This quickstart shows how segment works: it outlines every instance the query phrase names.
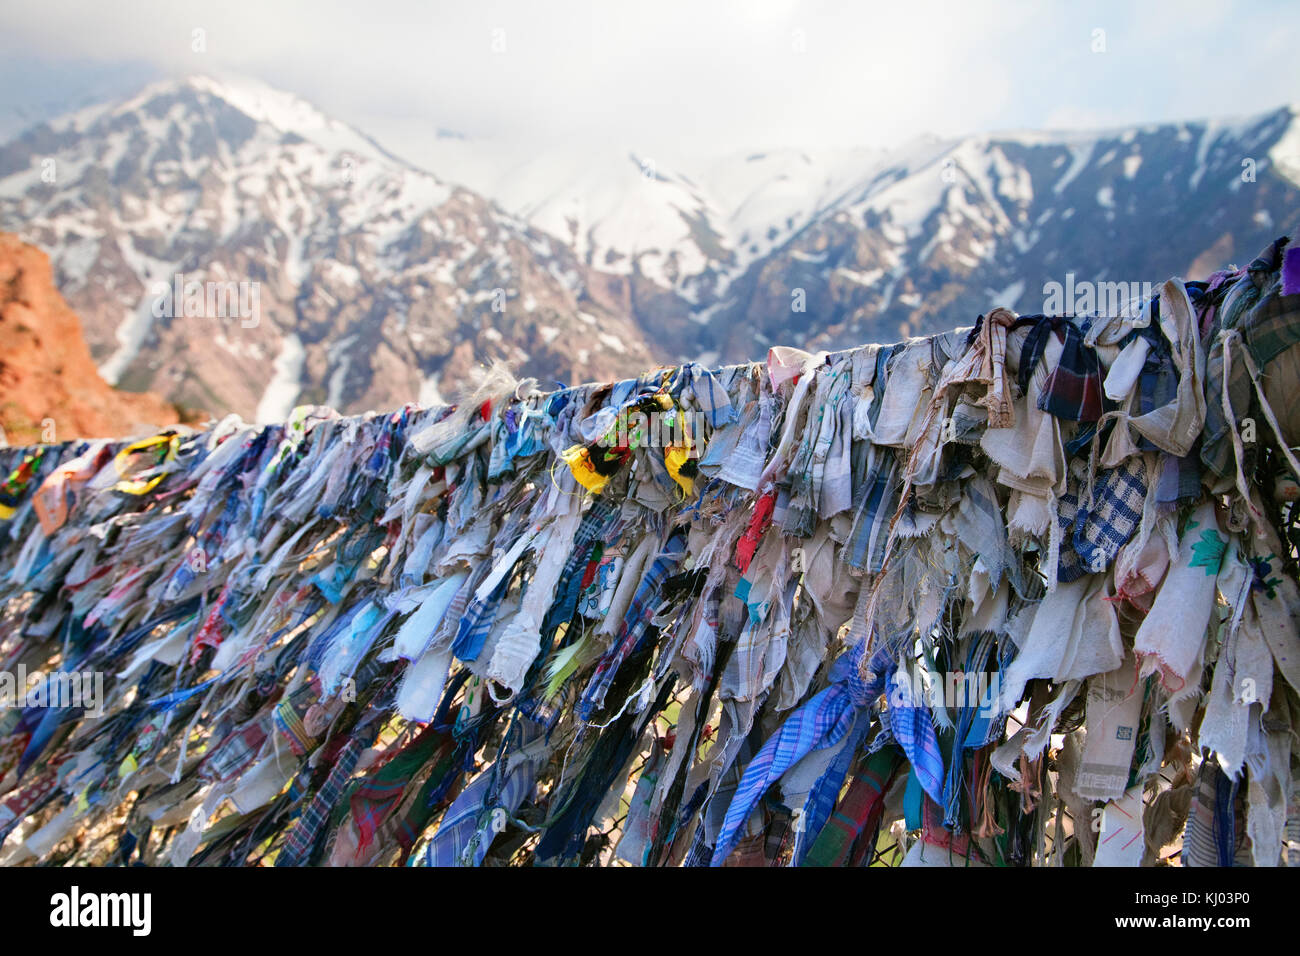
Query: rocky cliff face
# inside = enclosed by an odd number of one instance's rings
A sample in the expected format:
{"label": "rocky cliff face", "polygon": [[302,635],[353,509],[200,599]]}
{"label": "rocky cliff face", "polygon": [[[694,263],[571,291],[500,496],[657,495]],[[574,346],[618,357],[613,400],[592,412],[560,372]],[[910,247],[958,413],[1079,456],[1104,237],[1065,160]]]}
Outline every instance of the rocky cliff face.
{"label": "rocky cliff face", "polygon": [[84,437],[114,437],[148,431],[158,426],[176,423],[180,417],[174,405],[155,395],[123,392],[110,387],[99,374],[83,337],[81,323],[55,287],[49,261],[45,254],[10,234],[0,233],[0,428],[11,445]]}

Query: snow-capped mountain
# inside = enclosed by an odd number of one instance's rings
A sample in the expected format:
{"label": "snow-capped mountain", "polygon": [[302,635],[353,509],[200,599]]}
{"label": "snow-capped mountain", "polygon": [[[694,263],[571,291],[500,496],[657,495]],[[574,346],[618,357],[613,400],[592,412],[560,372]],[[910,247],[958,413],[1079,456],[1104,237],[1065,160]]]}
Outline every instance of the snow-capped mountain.
{"label": "snow-capped mountain", "polygon": [[611,276],[634,277],[702,309],[722,299],[730,282],[751,263],[786,241],[887,154],[882,150],[856,149],[815,154],[791,149],[719,156],[660,157],[630,149],[593,149],[582,144],[553,143],[535,151],[524,161],[501,160],[510,147],[489,141],[477,142],[449,133],[419,155],[422,163],[491,198],[536,226],[564,240],[585,264]]}
{"label": "snow-capped mountain", "polygon": [[[554,145],[520,161],[489,144],[448,134],[413,164],[292,96],[255,83],[198,77],[156,84],[128,101],[87,109],[38,127],[0,149],[0,224],[50,252],[63,293],[81,314],[93,352],[110,381],[160,392],[183,404],[274,419],[296,402],[325,401],[349,412],[432,398],[477,362],[497,356],[541,379],[609,378],[682,357],[728,362],[761,356],[772,343],[832,348],[961,326],[998,303],[1029,313],[1044,310],[1044,284],[1075,281],[1142,283],[1246,261],[1271,239],[1300,225],[1300,120],[1292,107],[1235,120],[1162,124],[1096,132],[1022,133],[914,141],[896,149],[740,152],[723,157],[652,157],[633,149],[599,152],[578,144]],[[178,273],[188,280],[259,282],[261,322],[182,317],[183,309],[157,310],[158,289]]]}
{"label": "snow-capped mountain", "polygon": [[1300,120],[1292,107],[1235,120],[1173,123],[1091,132],[1027,132],[953,139],[922,138],[893,150],[773,151],[685,161],[688,171],[660,166],[644,177],[634,155],[550,152],[501,176],[487,163],[464,163],[474,144],[458,142],[446,153],[477,188],[568,243],[578,256],[639,286],[638,304],[654,301],[684,352],[729,361],[758,356],[772,343],[834,348],[965,325],[996,303],[1030,312],[1044,309],[1044,284],[1066,280],[1141,283],[1247,260],[1273,237],[1300,224]]}
{"label": "snow-capped mountain", "polygon": [[[155,390],[184,405],[268,420],[284,416],[295,402],[320,401],[353,411],[436,398],[439,385],[462,379],[474,362],[500,356],[521,372],[549,380],[624,375],[653,361],[637,326],[587,295],[583,267],[564,244],[477,195],[399,160],[362,134],[292,96],[258,84],[196,77],[154,84],[126,102],[86,109],[29,131],[0,150],[0,223],[50,252],[62,292],[83,318],[87,339],[106,379],[129,388]],[[244,294],[237,309],[219,298],[205,313],[213,283]],[[203,282],[201,304],[186,308],[186,284]]]}
{"label": "snow-capped mountain", "polygon": [[[1027,313],[1045,311],[1045,285],[1075,281],[1141,284],[1176,275],[1203,275],[1232,261],[1247,262],[1271,239],[1300,225],[1300,120],[1290,107],[1230,123],[1202,122],[1150,126],[1082,134],[1027,133],[917,142],[883,157],[820,208],[786,240],[749,264],[730,284],[729,300],[710,315],[705,340],[724,357],[759,352],[770,343],[789,342],[811,348],[837,348],[966,325],[996,304]],[[804,289],[804,313],[792,311],[792,292]]]}

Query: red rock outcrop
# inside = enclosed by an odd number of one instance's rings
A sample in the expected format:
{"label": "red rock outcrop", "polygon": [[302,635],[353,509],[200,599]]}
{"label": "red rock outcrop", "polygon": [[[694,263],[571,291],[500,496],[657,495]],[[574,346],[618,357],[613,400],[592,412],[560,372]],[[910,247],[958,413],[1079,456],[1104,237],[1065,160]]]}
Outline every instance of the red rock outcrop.
{"label": "red rock outcrop", "polygon": [[42,251],[7,233],[0,233],[0,424],[10,445],[85,437],[119,437],[150,431],[159,426],[177,423],[181,417],[176,406],[151,393],[133,393],[116,390],[101,378],[83,336],[81,322],[54,285],[50,261]]}

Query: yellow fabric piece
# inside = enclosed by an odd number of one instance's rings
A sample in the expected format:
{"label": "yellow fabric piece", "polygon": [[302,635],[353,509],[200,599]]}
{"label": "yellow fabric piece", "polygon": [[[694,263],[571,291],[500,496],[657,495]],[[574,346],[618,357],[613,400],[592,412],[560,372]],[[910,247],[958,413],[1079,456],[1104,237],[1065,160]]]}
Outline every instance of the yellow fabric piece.
{"label": "yellow fabric piece", "polygon": [[609,478],[596,472],[591,464],[588,449],[581,445],[575,445],[562,453],[561,457],[569,467],[575,479],[585,488],[595,494],[599,494],[608,483]]}
{"label": "yellow fabric piece", "polygon": [[665,464],[670,475],[688,498],[694,495],[694,482],[692,478],[681,474],[681,469],[691,457],[689,447],[683,446],[674,446],[669,448],[665,454]]}
{"label": "yellow fabric piece", "polygon": [[118,474],[124,479],[114,486],[114,490],[135,495],[146,494],[159,484],[166,475],[161,473],[147,479],[127,478],[132,456],[159,446],[167,446],[161,461],[174,461],[179,444],[179,436],[163,434],[158,435],[129,444],[118,453],[113,462]]}

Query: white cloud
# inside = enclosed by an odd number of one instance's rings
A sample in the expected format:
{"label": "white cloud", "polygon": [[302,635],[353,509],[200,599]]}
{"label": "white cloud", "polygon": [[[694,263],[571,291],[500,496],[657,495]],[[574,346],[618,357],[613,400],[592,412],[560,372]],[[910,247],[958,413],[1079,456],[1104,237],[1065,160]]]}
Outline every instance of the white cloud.
{"label": "white cloud", "polygon": [[[1293,4],[1212,4],[1189,12],[1186,3],[1102,3],[1088,7],[1012,2],[909,0],[905,3],[805,2],[798,0],[679,0],[633,3],[598,0],[478,0],[473,4],[398,0],[384,4],[243,0],[216,5],[170,0],[108,4],[80,1],[7,6],[0,16],[0,55],[67,75],[123,63],[146,64],[165,72],[243,72],[297,92],[416,160],[442,127],[513,142],[521,155],[554,138],[617,142],[650,152],[801,146],[888,145],[924,132],[952,134],[1012,127],[1123,122],[1260,110],[1300,96],[1293,65],[1300,9]],[[1106,30],[1107,52],[1095,55],[1089,49],[1095,28]],[[0,92],[3,109],[30,90]],[[205,51],[192,50],[195,29],[204,30]]]}

